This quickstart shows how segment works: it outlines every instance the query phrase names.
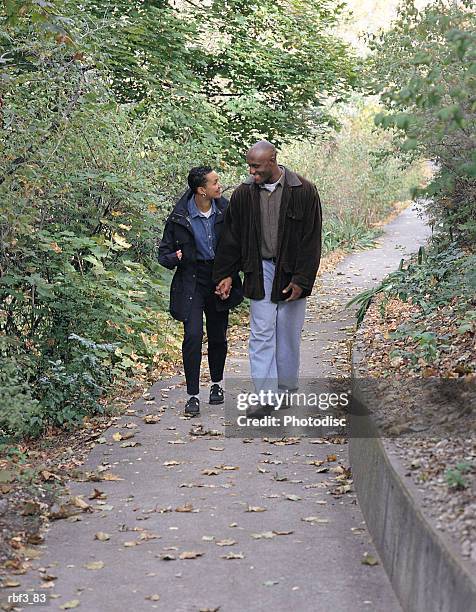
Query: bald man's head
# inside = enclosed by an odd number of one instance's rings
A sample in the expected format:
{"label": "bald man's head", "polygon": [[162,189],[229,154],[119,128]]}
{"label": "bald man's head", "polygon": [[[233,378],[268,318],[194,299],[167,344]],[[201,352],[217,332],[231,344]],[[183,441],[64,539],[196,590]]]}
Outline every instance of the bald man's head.
{"label": "bald man's head", "polygon": [[256,184],[272,183],[278,180],[281,174],[281,171],[277,163],[277,152],[275,146],[267,140],[260,140],[251,147],[248,152],[246,158],[250,173],[253,177]]}

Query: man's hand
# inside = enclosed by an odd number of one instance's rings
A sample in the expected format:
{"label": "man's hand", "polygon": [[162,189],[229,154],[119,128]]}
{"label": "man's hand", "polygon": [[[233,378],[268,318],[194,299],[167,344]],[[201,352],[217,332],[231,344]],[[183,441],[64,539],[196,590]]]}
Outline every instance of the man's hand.
{"label": "man's hand", "polygon": [[229,297],[232,285],[232,277],[226,277],[219,282],[216,288],[215,293],[217,295],[223,300],[227,299]]}
{"label": "man's hand", "polygon": [[303,289],[296,284],[291,282],[290,282],[287,287],[283,289],[282,293],[285,294],[291,291],[291,295],[285,300],[283,301],[287,302],[294,301],[300,298],[301,295],[303,291]]}

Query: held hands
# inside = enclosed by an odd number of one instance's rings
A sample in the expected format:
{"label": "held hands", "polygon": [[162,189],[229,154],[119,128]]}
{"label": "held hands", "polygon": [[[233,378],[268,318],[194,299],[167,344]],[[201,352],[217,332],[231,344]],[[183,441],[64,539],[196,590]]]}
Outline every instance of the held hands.
{"label": "held hands", "polygon": [[294,283],[290,282],[287,287],[284,288],[282,292],[283,294],[287,293],[291,291],[291,295],[285,300],[283,301],[287,302],[294,301],[300,298],[301,295],[303,291],[301,287],[300,287]]}
{"label": "held hands", "polygon": [[229,297],[232,285],[232,277],[226,277],[219,282],[215,290],[215,294],[219,296],[223,301]]}

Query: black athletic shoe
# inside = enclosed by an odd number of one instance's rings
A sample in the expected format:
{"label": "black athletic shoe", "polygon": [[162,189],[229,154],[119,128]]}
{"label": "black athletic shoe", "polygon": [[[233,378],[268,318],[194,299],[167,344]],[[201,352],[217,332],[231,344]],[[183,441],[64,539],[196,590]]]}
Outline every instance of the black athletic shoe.
{"label": "black athletic shoe", "polygon": [[189,416],[191,417],[196,416],[200,414],[200,404],[199,399],[193,396],[191,396],[187,401],[185,405],[185,416]]}
{"label": "black athletic shoe", "polygon": [[215,383],[211,385],[209,400],[209,404],[222,404],[224,401],[224,392],[222,388],[219,384]]}

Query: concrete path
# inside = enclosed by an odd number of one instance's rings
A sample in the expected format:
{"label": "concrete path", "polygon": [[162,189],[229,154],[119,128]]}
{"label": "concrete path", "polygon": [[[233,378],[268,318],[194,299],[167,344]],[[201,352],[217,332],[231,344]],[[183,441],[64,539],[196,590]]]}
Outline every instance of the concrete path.
{"label": "concrete path", "polygon": [[[378,557],[367,532],[353,491],[337,495],[341,470],[330,471],[339,465],[348,469],[347,444],[304,438],[280,442],[223,438],[223,409],[206,405],[204,393],[201,419],[183,419],[184,389],[179,378],[160,382],[105,434],[106,442],[95,447],[83,469],[118,476],[121,480],[71,482],[71,495],[81,495],[95,510],[80,514],[80,521],[60,520],[52,524],[41,559],[34,561],[35,571],[21,578],[22,588],[39,588],[42,576],[49,576],[54,585],[46,591],[52,597],[46,609],[76,608],[86,612],[161,610],[171,612],[218,610],[222,612],[255,611],[352,612],[374,611],[397,612],[400,608],[381,564],[371,566],[361,563],[365,553]],[[310,299],[303,338],[302,376],[348,375],[348,357],[354,317],[342,307],[357,291],[372,285],[396,267],[403,256],[423,243],[428,233],[414,209],[408,209],[389,225],[378,249],[349,256],[333,272],[321,278],[314,296]],[[237,346],[227,366],[230,375],[247,375],[246,347]],[[146,424],[142,418],[145,414],[160,415],[160,423]],[[113,434],[135,435],[128,440],[114,441]],[[94,538],[100,531],[110,536],[105,542]]]}

